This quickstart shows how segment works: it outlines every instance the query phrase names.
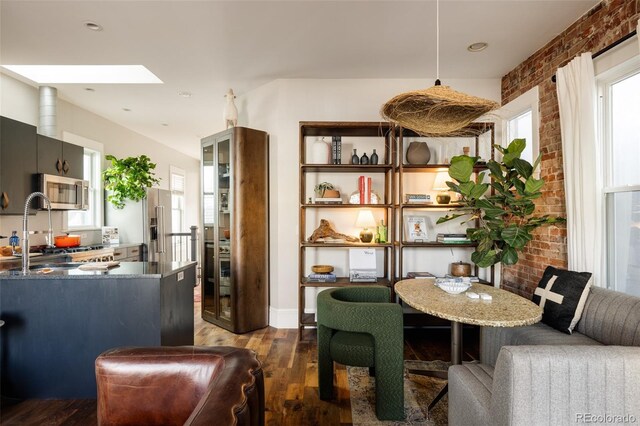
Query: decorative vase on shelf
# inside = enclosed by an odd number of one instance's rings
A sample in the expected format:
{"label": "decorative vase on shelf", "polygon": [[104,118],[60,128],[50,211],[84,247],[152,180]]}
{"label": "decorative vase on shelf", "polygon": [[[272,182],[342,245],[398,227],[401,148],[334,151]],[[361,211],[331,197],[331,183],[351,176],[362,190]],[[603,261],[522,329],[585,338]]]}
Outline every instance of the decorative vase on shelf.
{"label": "decorative vase on shelf", "polygon": [[375,165],[377,165],[379,160],[378,154],[376,153],[376,149],[373,149],[373,152],[370,158],[370,164]]}
{"label": "decorative vase on shelf", "polygon": [[331,148],[328,142],[325,141],[323,137],[318,137],[311,147],[311,164],[330,164],[330,158]]}
{"label": "decorative vase on shelf", "polygon": [[369,157],[368,157],[365,152],[360,159],[360,164],[365,165],[369,164]]}
{"label": "decorative vase on shelf", "polygon": [[414,165],[420,165],[427,164],[431,158],[431,154],[426,142],[419,142],[415,141],[410,143],[407,151],[406,158],[408,163]]}
{"label": "decorative vase on shelf", "polygon": [[353,154],[351,158],[351,164],[360,164],[360,161],[358,156],[357,153],[356,149],[353,149]]}

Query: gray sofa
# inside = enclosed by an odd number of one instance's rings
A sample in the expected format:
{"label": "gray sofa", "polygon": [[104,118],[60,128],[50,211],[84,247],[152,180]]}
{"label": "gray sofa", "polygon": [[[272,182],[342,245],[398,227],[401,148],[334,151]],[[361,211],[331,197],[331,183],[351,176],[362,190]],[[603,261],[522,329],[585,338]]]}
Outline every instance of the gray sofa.
{"label": "gray sofa", "polygon": [[512,328],[483,328],[481,335],[481,362],[452,366],[449,370],[449,424],[453,426],[494,425],[532,425],[545,424],[556,425],[588,423],[626,423],[640,422],[640,298],[600,288],[592,288],[580,321],[572,335],[567,335],[541,323],[532,326]]}

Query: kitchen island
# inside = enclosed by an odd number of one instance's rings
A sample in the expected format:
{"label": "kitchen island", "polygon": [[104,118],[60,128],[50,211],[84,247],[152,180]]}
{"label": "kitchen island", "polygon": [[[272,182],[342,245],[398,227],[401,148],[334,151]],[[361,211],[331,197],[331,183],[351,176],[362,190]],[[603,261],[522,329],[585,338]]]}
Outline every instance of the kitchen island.
{"label": "kitchen island", "polygon": [[0,319],[6,322],[0,330],[0,358],[3,396],[15,398],[96,398],[94,363],[97,356],[107,349],[124,346],[194,345],[193,291],[196,280],[196,262],[124,262],[108,271],[85,271],[77,269],[53,269],[43,273],[32,272],[26,275],[16,271],[4,271],[0,273]]}

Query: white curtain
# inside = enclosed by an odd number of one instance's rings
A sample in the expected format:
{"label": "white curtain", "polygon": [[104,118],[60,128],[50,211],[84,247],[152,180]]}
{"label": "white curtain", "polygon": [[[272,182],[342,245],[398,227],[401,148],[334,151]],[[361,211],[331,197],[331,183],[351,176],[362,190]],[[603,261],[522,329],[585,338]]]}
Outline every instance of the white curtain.
{"label": "white curtain", "polygon": [[639,48],[640,46],[640,20],[639,18],[636,30],[636,36],[639,43]]}
{"label": "white curtain", "polygon": [[596,86],[594,69],[591,53],[584,53],[557,71],[557,90],[559,106],[567,215],[568,266],[570,270],[593,272],[593,285],[604,286],[604,263],[603,202],[602,198],[603,180],[601,148],[596,136]]}

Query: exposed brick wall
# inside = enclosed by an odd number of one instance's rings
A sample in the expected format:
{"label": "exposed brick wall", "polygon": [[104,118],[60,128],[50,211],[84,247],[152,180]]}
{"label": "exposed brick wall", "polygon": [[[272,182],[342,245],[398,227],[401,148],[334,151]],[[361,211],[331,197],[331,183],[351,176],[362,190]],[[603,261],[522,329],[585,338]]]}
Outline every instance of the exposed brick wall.
{"label": "exposed brick wall", "polygon": [[[578,55],[584,52],[596,52],[634,30],[640,17],[640,0],[604,0],[587,13],[563,32],[502,78],[502,103],[506,104],[537,85],[539,86],[540,146],[542,155],[541,168],[541,175],[546,181],[542,196],[537,203],[539,214],[566,215],[559,114],[555,84],[551,80],[557,69]],[[502,287],[530,298],[547,265],[567,268],[566,228],[562,227],[545,227],[537,230],[533,240],[523,252],[517,265],[504,268]]]}

